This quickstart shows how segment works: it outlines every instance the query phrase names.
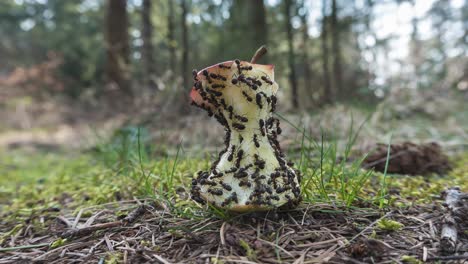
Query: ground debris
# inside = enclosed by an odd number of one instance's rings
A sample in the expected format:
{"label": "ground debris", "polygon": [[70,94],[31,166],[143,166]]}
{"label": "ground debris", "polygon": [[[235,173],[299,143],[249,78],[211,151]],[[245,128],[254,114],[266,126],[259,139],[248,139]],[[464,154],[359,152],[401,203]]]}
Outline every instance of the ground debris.
{"label": "ground debris", "polygon": [[459,238],[459,234],[463,235],[465,230],[468,230],[468,194],[461,192],[459,188],[453,187],[446,190],[442,193],[442,196],[445,200],[444,205],[446,209],[444,216],[441,220],[442,222],[440,247],[440,251],[444,254],[449,254],[457,252],[457,245]]}
{"label": "ground debris", "polygon": [[[235,262],[252,263],[289,263],[307,261],[338,263],[379,263],[399,259],[403,256],[410,255],[420,260],[439,257],[440,236],[432,223],[439,223],[443,217],[444,210],[443,206],[415,206],[406,210],[400,210],[383,213],[377,209],[340,207],[325,203],[305,204],[295,210],[269,212],[234,216],[228,219],[220,219],[205,211],[200,215],[188,218],[172,213],[168,207],[159,207],[143,208],[136,201],[132,204],[126,204],[127,210],[139,215],[131,225],[116,220],[114,212],[122,210],[122,204],[112,205],[105,209],[108,213],[102,213],[102,208],[97,210],[89,217],[81,217],[79,223],[87,223],[91,217],[96,224],[88,226],[111,225],[106,228],[69,237],[57,247],[44,246],[44,242],[61,240],[61,233],[21,232],[6,238],[2,245],[5,250],[0,252],[0,263],[10,263],[40,261],[63,263],[108,261],[116,258],[120,261],[130,263],[204,263],[217,261],[227,263]],[[398,231],[380,230],[375,223],[384,218],[402,223],[404,227]],[[468,237],[460,236],[458,242],[468,244]],[[72,215],[63,215],[62,219],[74,219]],[[23,247],[36,244],[41,247]]]}
{"label": "ground debris", "polygon": [[[414,175],[425,175],[433,173],[442,175],[451,169],[448,158],[442,151],[440,145],[434,142],[423,144],[416,144],[409,142],[405,142],[398,144],[391,144],[387,172],[388,173]],[[385,172],[388,150],[388,144],[377,144],[374,150],[363,162],[362,165],[365,168],[371,168],[380,172]]]}

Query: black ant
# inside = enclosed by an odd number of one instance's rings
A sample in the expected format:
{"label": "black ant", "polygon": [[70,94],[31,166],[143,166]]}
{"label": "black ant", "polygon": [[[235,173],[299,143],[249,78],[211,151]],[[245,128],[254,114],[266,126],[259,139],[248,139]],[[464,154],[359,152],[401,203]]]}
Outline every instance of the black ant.
{"label": "black ant", "polygon": [[232,167],[232,168],[224,172],[227,174],[230,173],[233,173],[237,171],[239,169],[235,167]]}
{"label": "black ant", "polygon": [[254,134],[253,140],[256,147],[259,148],[260,146],[260,145],[257,138],[257,134]]}
{"label": "black ant", "polygon": [[214,84],[213,83],[212,88],[216,89],[217,88],[225,88],[225,85],[219,84]]}
{"label": "black ant", "polygon": [[240,75],[242,71],[240,64],[240,61],[237,59],[236,58],[235,62],[237,66],[238,72]]}
{"label": "black ant", "polygon": [[267,163],[263,160],[259,160],[255,162],[255,165],[259,167],[257,168],[264,169],[265,167],[265,163]]}
{"label": "black ant", "polygon": [[270,85],[274,84],[273,83],[267,76],[262,76],[261,79]]}
{"label": "black ant", "polygon": [[212,90],[207,88],[206,91],[211,94],[217,97],[223,96],[222,95],[223,93],[218,91]]}
{"label": "black ant", "polygon": [[259,93],[257,94],[256,95],[256,103],[260,109],[262,109],[261,94]]}
{"label": "black ant", "polygon": [[240,167],[240,163],[243,157],[244,152],[243,151],[241,148],[237,153],[236,166],[238,168]]}
{"label": "black ant", "polygon": [[245,125],[237,123],[233,123],[232,126],[237,129],[240,130],[244,130],[245,129]]}
{"label": "black ant", "polygon": [[280,200],[279,196],[275,195],[271,195],[270,198],[274,200],[279,201]]}
{"label": "black ant", "polygon": [[244,171],[239,171],[235,173],[234,176],[236,178],[244,178],[248,176],[248,173]]}
{"label": "black ant", "polygon": [[223,97],[220,101],[221,104],[224,108],[225,110],[227,107],[227,105]]}
{"label": "black ant", "polygon": [[274,112],[276,110],[277,98],[275,95],[272,95],[271,98],[271,112]]}
{"label": "black ant", "polygon": [[242,91],[242,93],[247,100],[247,101],[251,102],[254,100],[244,91]]}
{"label": "black ant", "polygon": [[196,81],[194,84],[195,89],[197,90],[201,90],[202,88],[202,83],[200,81]]}
{"label": "black ant", "polygon": [[221,196],[223,193],[224,192],[220,189],[208,189],[208,192],[211,194]]}
{"label": "black ant", "polygon": [[284,192],[285,191],[287,190],[283,187],[278,187],[276,190],[277,193],[279,194]]}
{"label": "black ant", "polygon": [[244,122],[248,122],[248,118],[240,115],[236,115],[233,117],[236,117],[239,121]]}
{"label": "black ant", "polygon": [[263,137],[264,136],[265,136],[264,126],[265,124],[263,119],[260,119],[259,122],[260,129]]}
{"label": "black ant", "polygon": [[231,148],[231,152],[228,157],[228,161],[232,161],[233,159],[235,149],[235,145],[232,145]]}
{"label": "black ant", "polygon": [[200,179],[199,183],[202,185],[216,186],[218,184],[215,182],[211,181],[204,178],[203,178],[201,179]]}
{"label": "black ant", "polygon": [[239,183],[239,187],[245,186],[250,187],[251,187],[251,183],[247,181],[240,181]]}
{"label": "black ant", "polygon": [[229,185],[225,183],[221,183],[222,187],[228,191],[232,191],[232,187]]}

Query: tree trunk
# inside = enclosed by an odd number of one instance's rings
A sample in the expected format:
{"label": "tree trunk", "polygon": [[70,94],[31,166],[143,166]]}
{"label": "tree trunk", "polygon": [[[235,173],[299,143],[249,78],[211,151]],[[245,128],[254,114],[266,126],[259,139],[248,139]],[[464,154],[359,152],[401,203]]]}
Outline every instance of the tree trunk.
{"label": "tree trunk", "polygon": [[334,103],[333,93],[331,89],[329,71],[329,65],[328,59],[329,57],[327,39],[328,41],[327,16],[326,12],[327,0],[322,0],[322,26],[321,39],[322,59],[323,81],[324,89],[323,93],[324,97],[324,103],[329,104]]}
{"label": "tree trunk", "polygon": [[[367,0],[366,3],[366,13],[364,18],[365,30],[365,34],[369,34],[373,37],[374,37],[375,42],[377,40],[376,36],[372,30],[371,24],[372,24],[373,17],[374,1],[372,0]],[[369,88],[373,88],[374,80],[374,71],[373,73],[374,63],[376,59],[375,48],[376,47],[372,47],[366,44],[364,44],[364,49],[366,52],[371,50],[372,58],[370,61],[366,61],[367,63],[367,85]]]}
{"label": "tree trunk", "polygon": [[[412,29],[410,43],[410,61],[413,66],[413,72],[412,83],[414,86],[414,88],[419,88],[420,84],[421,66],[424,61],[421,54],[421,42],[419,39],[419,34],[418,29],[419,19],[414,13],[412,20],[411,19]],[[412,7],[415,10],[415,1],[411,1]]]}
{"label": "tree trunk", "polygon": [[[250,6],[250,16],[249,20],[252,22],[249,24],[253,26],[252,35],[252,39],[254,42],[252,46],[253,50],[248,52],[253,52],[262,45],[266,45],[268,37],[267,32],[266,11],[264,3],[264,0],[249,0]],[[267,56],[263,56],[260,61],[266,61]]]}
{"label": "tree trunk", "polygon": [[155,74],[155,64],[153,56],[153,47],[152,40],[153,26],[151,20],[151,0],[143,0],[142,7],[142,38],[143,42],[142,51],[142,57],[144,77],[144,82],[147,87],[154,90],[157,88],[156,83],[154,80]]}
{"label": "tree trunk", "polygon": [[293,34],[291,22],[291,12],[292,0],[285,0],[285,7],[284,9],[286,21],[286,26],[288,46],[288,61],[290,73],[289,74],[289,79],[291,87],[291,101],[293,109],[298,109],[299,105],[298,100],[297,81],[296,79],[295,64],[294,52],[293,41]]}
{"label": "tree trunk", "polygon": [[[316,101],[313,97],[314,94],[313,87],[311,87],[312,81],[312,74],[310,66],[308,50],[309,38],[308,29],[308,22],[307,24],[308,16],[308,11],[306,11],[300,17],[302,25],[301,32],[302,30],[302,62],[304,70],[303,72],[304,74],[304,84],[306,91],[308,91],[312,97],[312,102]],[[305,0],[303,0],[302,3],[302,9],[307,10],[305,4]]]}
{"label": "tree trunk", "polygon": [[183,79],[183,85],[184,89],[188,89],[189,87],[189,82],[191,75],[189,72],[188,67],[189,54],[188,31],[186,17],[187,19],[187,11],[188,9],[187,4],[187,0],[182,0],[181,2],[182,16],[181,14],[182,38],[182,59],[181,72]]}
{"label": "tree trunk", "polygon": [[176,69],[176,48],[175,50],[176,45],[176,41],[174,35],[175,28],[174,25],[174,1],[172,0],[168,0],[169,11],[168,14],[168,40],[169,54],[170,58],[169,59],[169,63],[170,69],[172,74],[175,75]]}
{"label": "tree trunk", "polygon": [[126,0],[108,0],[107,3],[106,26],[106,69],[105,73],[106,77],[106,81],[111,87],[112,91],[118,90],[124,93],[129,97],[132,97],[132,93],[130,81],[129,58],[130,52],[128,30],[128,19],[126,9]]}
{"label": "tree trunk", "polygon": [[332,34],[332,52],[334,60],[333,63],[333,72],[335,83],[335,87],[333,90],[335,99],[337,95],[343,94],[343,90],[342,81],[341,55],[340,40],[340,31],[338,23],[338,9],[337,5],[336,0],[332,0],[331,26]]}

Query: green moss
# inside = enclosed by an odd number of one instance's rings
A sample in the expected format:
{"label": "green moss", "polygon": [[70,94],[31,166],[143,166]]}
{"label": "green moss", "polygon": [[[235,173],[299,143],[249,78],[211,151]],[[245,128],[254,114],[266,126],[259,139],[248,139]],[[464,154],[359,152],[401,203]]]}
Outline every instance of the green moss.
{"label": "green moss", "polygon": [[[6,164],[0,167],[0,211],[6,214],[12,220],[18,217],[25,219],[43,211],[66,210],[76,210],[120,200],[131,199],[135,197],[153,198],[170,201],[177,200],[176,206],[180,206],[187,214],[195,204],[186,198],[179,198],[178,187],[185,187],[190,185],[192,175],[199,169],[206,168],[207,164],[206,160],[176,160],[167,158],[139,160],[137,156],[116,167],[110,166],[94,153],[82,153],[75,155],[28,153],[17,151],[13,151],[6,154],[0,153],[0,164]],[[89,210],[84,210],[83,214],[90,214]]]}
{"label": "green moss", "polygon": [[412,264],[419,264],[424,263],[416,258],[417,257],[405,255],[401,257],[401,261],[405,263]]}
{"label": "green moss", "polygon": [[[416,176],[394,175],[387,176],[387,183],[388,189],[392,191],[393,194],[387,198],[388,206],[406,207],[412,204],[428,204],[440,199],[440,193],[450,187],[459,186],[463,192],[468,192],[468,153],[453,159],[453,169],[446,175],[439,176],[439,175]],[[376,172],[376,177],[371,185],[366,188],[371,192],[378,188],[378,182],[383,180],[383,175]]]}
{"label": "green moss", "polygon": [[[102,152],[68,154],[60,153],[33,153],[18,151],[0,152],[0,211],[4,217],[3,221],[12,223],[0,228],[2,236],[23,220],[30,219],[35,228],[44,228],[48,224],[36,220],[35,216],[47,211],[51,219],[65,210],[77,213],[82,208],[82,217],[89,217],[92,212],[86,208],[106,203],[138,197],[155,199],[159,202],[164,202],[172,209],[172,213],[193,219],[205,217],[207,210],[187,197],[193,175],[199,170],[209,168],[210,159],[189,159],[177,157],[153,157],[148,154],[140,155],[138,151],[133,151],[124,162],[120,162],[118,155],[112,158],[110,153]],[[296,163],[303,175],[302,188],[306,203],[321,200],[337,202],[350,206],[370,206],[378,197],[383,177],[381,174],[365,171],[357,167],[359,163],[347,164],[335,164],[334,149],[325,149],[330,155],[324,155],[321,166],[319,160]],[[430,203],[439,198],[441,191],[451,186],[460,186],[464,192],[468,192],[468,153],[454,159],[454,170],[445,176],[407,176],[387,175],[388,195],[384,199],[387,206],[404,208],[412,204]],[[212,209],[207,212],[221,218],[229,217],[225,212]]]}
{"label": "green moss", "polygon": [[67,239],[64,239],[60,238],[56,240],[51,243],[50,248],[52,249],[60,247],[64,245],[65,245],[65,244],[67,241]]}
{"label": "green moss", "polygon": [[387,231],[398,231],[400,230],[405,226],[399,222],[392,220],[384,218],[377,222],[377,227],[382,230]]}

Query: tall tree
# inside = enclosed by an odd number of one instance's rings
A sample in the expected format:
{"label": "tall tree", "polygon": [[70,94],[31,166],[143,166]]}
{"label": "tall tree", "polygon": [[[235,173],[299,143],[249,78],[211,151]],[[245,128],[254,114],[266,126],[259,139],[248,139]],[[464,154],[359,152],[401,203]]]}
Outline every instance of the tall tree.
{"label": "tall tree", "polygon": [[182,38],[182,58],[181,73],[183,77],[183,86],[184,88],[188,88],[189,84],[189,76],[190,76],[188,68],[189,66],[189,47],[187,18],[188,8],[187,4],[188,6],[187,0],[181,0],[181,8],[182,12],[181,16]]}
{"label": "tall tree", "polygon": [[156,82],[154,81],[155,69],[155,64],[154,59],[152,39],[153,31],[153,25],[151,19],[151,10],[152,6],[151,4],[151,0],[143,0],[141,13],[142,17],[142,38],[143,42],[142,51],[142,58],[144,77],[144,81],[146,86],[152,89],[157,89]]}
{"label": "tall tree", "polygon": [[130,51],[128,31],[128,19],[126,7],[126,0],[107,0],[106,27],[106,78],[108,83],[129,96],[132,96],[130,80],[129,59]]}
{"label": "tall tree", "polygon": [[342,64],[341,58],[340,35],[340,30],[338,20],[338,9],[336,0],[332,0],[331,27],[332,46],[333,62],[333,72],[335,83],[335,89],[334,87],[335,96],[338,94],[343,93],[342,80],[343,79],[342,72],[341,64]]}
{"label": "tall tree", "polygon": [[303,70],[304,78],[304,85],[306,90],[311,94],[313,94],[313,91],[311,87],[312,79],[312,74],[310,65],[308,48],[309,44],[309,34],[308,19],[309,15],[308,10],[306,4],[306,0],[302,0],[301,2],[299,16],[301,21],[302,51],[302,63],[304,71]]}
{"label": "tall tree", "polygon": [[[249,12],[250,10],[249,18],[251,22],[250,24],[253,25],[252,36],[251,36],[254,41],[251,52],[253,52],[262,45],[266,45],[268,37],[267,32],[266,9],[264,4],[264,0],[249,0],[250,5]],[[266,56],[262,59],[265,60]]]}
{"label": "tall tree", "polygon": [[328,44],[328,30],[327,25],[328,27],[327,16],[327,0],[322,0],[322,12],[321,39],[322,61],[323,81],[324,89],[323,93],[324,97],[324,102],[328,104],[333,103],[334,101],[332,88],[330,84],[329,68],[329,64],[328,59],[329,59]]}
{"label": "tall tree", "polygon": [[[421,67],[424,60],[422,56],[421,43],[419,37],[419,33],[418,29],[419,19],[416,14],[413,14],[412,21],[411,19],[412,29],[410,42],[409,49],[411,54],[409,59],[413,67],[413,73],[411,77],[413,80],[413,84],[417,89],[419,86],[420,77],[421,71]],[[415,0],[412,0],[411,2],[413,10],[415,8]]]}
{"label": "tall tree", "polygon": [[[266,16],[266,10],[264,0],[241,0],[239,1],[232,1],[231,5],[229,8],[230,17],[227,22],[226,26],[228,33],[228,38],[234,40],[243,40],[241,41],[236,41],[236,45],[228,44],[223,46],[223,54],[227,58],[236,58],[249,59],[256,50],[262,45],[267,44],[268,34]],[[265,60],[264,56],[260,61]]]}
{"label": "tall tree", "polygon": [[291,99],[292,106],[295,110],[299,107],[298,98],[297,83],[295,67],[295,62],[293,42],[293,31],[291,23],[291,8],[293,4],[291,0],[285,0],[284,10],[285,14],[285,22],[287,35],[288,49],[288,53],[289,75],[289,79],[291,87]]}
{"label": "tall tree", "polygon": [[168,40],[170,69],[172,74],[175,74],[176,70],[176,43],[174,31],[175,31],[174,20],[174,1],[172,0],[168,0],[168,8],[169,6],[168,15]]}

